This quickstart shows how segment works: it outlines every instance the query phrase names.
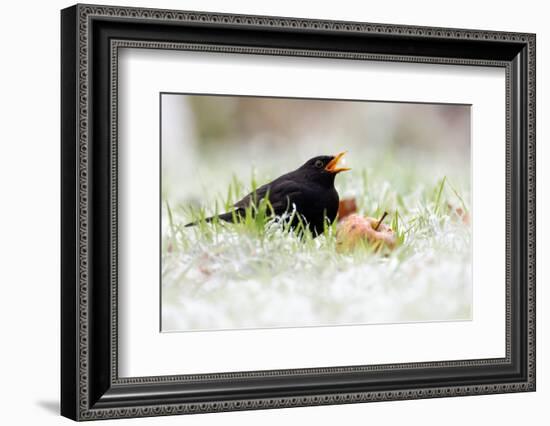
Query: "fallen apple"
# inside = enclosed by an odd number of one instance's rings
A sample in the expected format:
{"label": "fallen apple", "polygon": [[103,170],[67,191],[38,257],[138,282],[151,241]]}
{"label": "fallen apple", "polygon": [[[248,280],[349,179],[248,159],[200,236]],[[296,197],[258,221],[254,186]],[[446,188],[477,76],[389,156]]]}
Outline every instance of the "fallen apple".
{"label": "fallen apple", "polygon": [[397,236],[390,226],[382,223],[387,214],[385,213],[380,219],[352,214],[346,217],[338,223],[336,235],[336,248],[338,252],[344,252],[352,250],[359,246],[367,244],[373,247],[376,252],[384,248],[391,250],[395,248],[397,244]]}
{"label": "fallen apple", "polygon": [[339,201],[339,205],[337,217],[338,217],[338,221],[341,221],[352,214],[357,212],[357,204],[355,198],[351,197],[352,198],[345,198]]}

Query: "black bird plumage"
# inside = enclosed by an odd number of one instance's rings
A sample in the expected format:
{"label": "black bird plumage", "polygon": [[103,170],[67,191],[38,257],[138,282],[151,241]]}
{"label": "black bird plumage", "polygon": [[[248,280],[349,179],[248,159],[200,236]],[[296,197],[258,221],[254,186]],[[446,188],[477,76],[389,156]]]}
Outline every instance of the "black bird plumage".
{"label": "black bird plumage", "polygon": [[[221,220],[231,222],[235,220],[239,220],[244,216],[246,208],[256,205],[267,196],[274,215],[281,216],[285,213],[291,213],[294,209],[301,216],[301,220],[295,215],[291,226],[295,227],[302,219],[314,236],[323,232],[325,221],[332,223],[335,219],[338,211],[339,197],[334,184],[336,173],[350,169],[338,167],[338,162],[345,153],[341,153],[335,156],[318,156],[309,160],[296,170],[285,174],[266,184],[261,186],[234,204],[234,210],[217,216]],[[205,219],[209,222],[213,220],[215,216]],[[194,226],[196,222],[185,225]]]}

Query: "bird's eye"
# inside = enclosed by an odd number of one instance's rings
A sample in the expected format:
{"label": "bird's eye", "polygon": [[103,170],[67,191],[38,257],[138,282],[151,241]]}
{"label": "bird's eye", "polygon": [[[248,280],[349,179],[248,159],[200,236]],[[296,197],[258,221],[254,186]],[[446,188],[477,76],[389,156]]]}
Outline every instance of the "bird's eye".
{"label": "bird's eye", "polygon": [[321,168],[325,165],[324,164],[322,160],[316,160],[314,165],[315,165],[316,168]]}

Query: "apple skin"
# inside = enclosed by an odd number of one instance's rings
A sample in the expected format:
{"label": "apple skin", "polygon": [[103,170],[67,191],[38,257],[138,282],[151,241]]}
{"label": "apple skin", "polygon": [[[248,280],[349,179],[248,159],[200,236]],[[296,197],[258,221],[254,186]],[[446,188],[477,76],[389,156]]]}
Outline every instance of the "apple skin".
{"label": "apple skin", "polygon": [[352,214],[357,212],[357,206],[356,199],[354,198],[344,198],[339,201],[338,217],[338,221],[341,221]]}
{"label": "apple skin", "polygon": [[395,232],[387,225],[383,223],[379,224],[379,219],[370,217],[366,217],[356,214],[352,214],[345,217],[338,223],[337,228],[336,237],[337,251],[342,252],[351,251],[361,244],[362,245],[366,243],[375,247],[375,251],[385,248],[392,250],[397,246],[397,238]]}

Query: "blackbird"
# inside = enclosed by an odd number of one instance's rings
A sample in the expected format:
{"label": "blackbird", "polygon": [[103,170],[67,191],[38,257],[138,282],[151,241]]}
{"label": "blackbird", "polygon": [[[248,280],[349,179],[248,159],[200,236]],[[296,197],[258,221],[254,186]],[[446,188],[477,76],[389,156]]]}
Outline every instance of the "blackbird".
{"label": "blackbird", "polygon": [[[296,213],[292,217],[291,227],[295,228],[300,222],[307,226],[314,237],[323,232],[325,221],[333,222],[337,215],[339,204],[339,196],[334,186],[335,176],[340,172],[351,169],[337,165],[346,152],[342,152],[334,156],[318,156],[309,160],[296,170],[285,174],[258,188],[233,205],[233,211],[217,215],[220,220],[231,222],[241,220],[245,213],[246,208],[258,204],[265,196],[269,201],[272,209],[271,213],[277,216],[281,216],[285,213],[292,213],[295,208]],[[207,223],[212,221],[216,216],[206,218]],[[196,221],[185,226],[191,226],[196,225]]]}

